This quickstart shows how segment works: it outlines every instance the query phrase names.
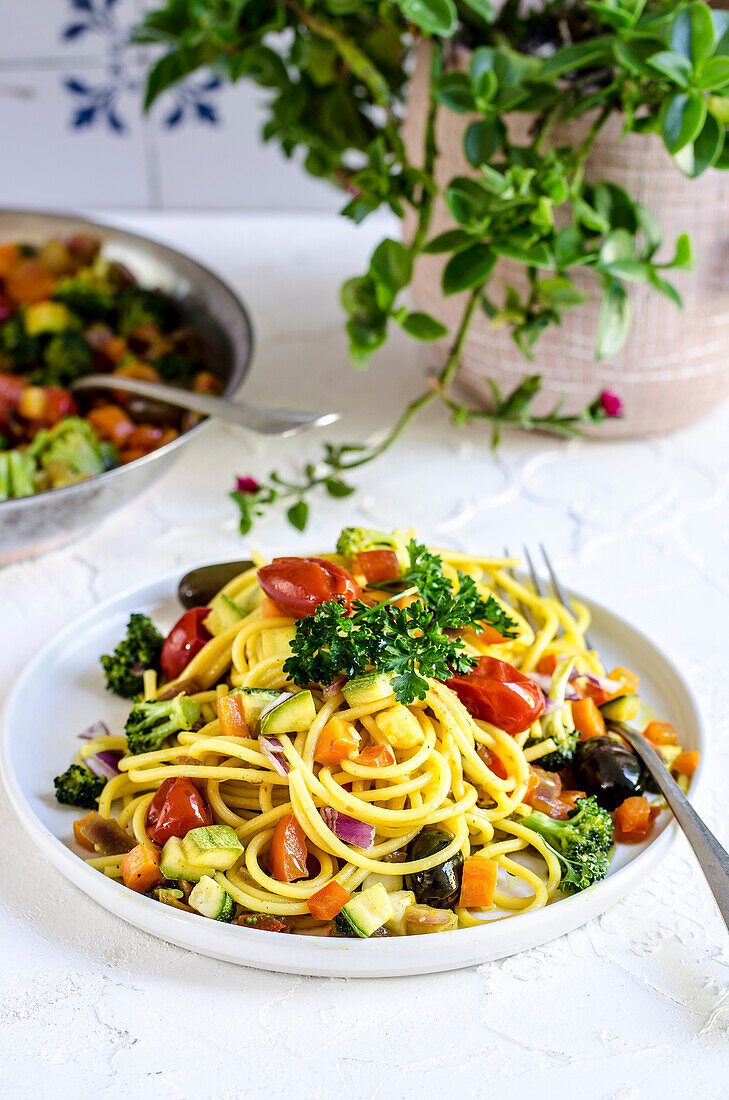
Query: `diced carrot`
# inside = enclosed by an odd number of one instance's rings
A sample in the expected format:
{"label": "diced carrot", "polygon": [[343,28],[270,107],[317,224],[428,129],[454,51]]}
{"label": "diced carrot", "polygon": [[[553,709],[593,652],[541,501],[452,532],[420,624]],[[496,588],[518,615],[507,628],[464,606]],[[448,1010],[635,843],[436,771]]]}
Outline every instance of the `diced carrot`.
{"label": "diced carrot", "polygon": [[129,851],[123,858],[121,868],[124,885],[137,892],[146,893],[165,881],[159,867],[160,859],[159,852],[149,844],[139,844]]}
{"label": "diced carrot", "polygon": [[170,427],[166,427],[163,431],[159,446],[161,447],[165,445],[178,437],[179,433],[177,429]]}
{"label": "diced carrot", "polygon": [[334,879],[310,897],[307,901],[307,905],[313,917],[320,920],[330,920],[338,914],[346,903],[351,899],[351,894]]}
{"label": "diced carrot", "polygon": [[5,277],[5,289],[10,298],[20,304],[24,304],[52,298],[55,287],[55,281],[43,264],[35,260],[30,259],[15,263]]}
{"label": "diced carrot", "polygon": [[134,359],[118,367],[112,372],[114,376],[119,376],[146,381],[155,382],[160,380],[159,372],[151,364],[140,360]]}
{"label": "diced carrot", "polygon": [[397,761],[391,748],[387,745],[373,745],[365,748],[355,757],[355,762],[368,767],[384,767],[392,765]]}
{"label": "diced carrot", "polygon": [[645,839],[647,835],[652,822],[650,805],[644,796],[633,796],[624,800],[615,812],[615,820],[618,840],[627,840],[632,841]]}
{"label": "diced carrot", "polygon": [[271,873],[278,881],[289,882],[308,877],[309,873],[307,863],[308,852],[305,833],[294,815],[290,814],[280,819],[276,826],[271,840],[270,855]]}
{"label": "diced carrot", "polygon": [[659,721],[651,721],[642,733],[653,745],[676,745],[678,741],[678,736],[676,731],[671,723]]}
{"label": "diced carrot", "polygon": [[693,775],[699,762],[699,751],[685,751],[680,754],[671,765],[671,769],[680,775],[684,775],[689,777]]}
{"label": "diced carrot", "polygon": [[239,694],[235,693],[217,699],[217,711],[223,736],[247,737],[248,733],[248,725],[245,714],[243,697]]}
{"label": "diced carrot", "polygon": [[208,371],[199,371],[193,378],[192,388],[195,393],[219,395],[223,392],[223,385],[220,379],[215,375]]}
{"label": "diced carrot", "polygon": [[495,861],[478,856],[472,856],[464,860],[459,906],[468,908],[487,909],[492,906],[497,882],[498,867]]}
{"label": "diced carrot", "polygon": [[97,815],[92,811],[83,818],[73,822],[73,831],[76,842],[82,847],[90,851],[95,851],[95,847],[83,831],[84,827]]}
{"label": "diced carrot", "polygon": [[539,660],[536,667],[536,671],[543,675],[551,675],[554,673],[558,660],[557,655],[552,653],[545,653]]}
{"label": "diced carrot", "polygon": [[318,737],[314,757],[315,762],[325,765],[333,765],[356,754],[360,745],[360,736],[355,727],[340,716],[334,714],[325,725]]}
{"label": "diced carrot", "polygon": [[629,694],[637,694],[639,686],[639,679],[637,675],[629,670],[621,667],[617,667],[609,673],[609,679],[620,681],[623,685],[620,690],[614,693],[610,698],[617,698]]}
{"label": "diced carrot", "polygon": [[480,625],[481,629],[477,634],[477,639],[486,645],[494,645],[503,643],[507,640],[497,630],[488,624],[482,623]]}
{"label": "diced carrot", "polygon": [[380,582],[397,579],[401,572],[399,561],[396,552],[388,550],[360,551],[357,560],[362,573],[368,584],[376,584]]}
{"label": "diced carrot", "polygon": [[4,278],[10,271],[13,266],[19,261],[20,255],[19,250],[17,245],[13,243],[0,244],[0,278]]}
{"label": "diced carrot", "polygon": [[580,739],[584,741],[592,737],[605,734],[606,726],[603,716],[595,702],[591,697],[571,702],[571,708],[573,720],[580,734]]}
{"label": "diced carrot", "polygon": [[120,463],[124,465],[144,457],[149,453],[147,450],[140,448],[126,448],[120,451],[119,456]]}
{"label": "diced carrot", "polygon": [[405,609],[421,599],[420,593],[411,593],[400,598],[393,602],[395,606],[401,609]]}
{"label": "diced carrot", "polygon": [[93,409],[87,414],[87,418],[98,436],[102,439],[109,440],[118,445],[124,444],[134,430],[135,425],[122,409],[114,405],[103,405]]}
{"label": "diced carrot", "polygon": [[111,362],[118,363],[128,351],[126,342],[122,336],[113,336],[103,345],[103,353]]}
{"label": "diced carrot", "polygon": [[261,613],[263,618],[271,618],[286,617],[286,613],[269,597],[265,596],[261,605]]}

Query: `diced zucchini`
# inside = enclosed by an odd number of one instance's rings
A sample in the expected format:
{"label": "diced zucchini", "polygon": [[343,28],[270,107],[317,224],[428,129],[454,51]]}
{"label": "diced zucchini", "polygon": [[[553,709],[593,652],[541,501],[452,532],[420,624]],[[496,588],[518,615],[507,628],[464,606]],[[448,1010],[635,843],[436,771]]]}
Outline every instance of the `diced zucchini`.
{"label": "diced zucchini", "polygon": [[386,923],[387,929],[396,935],[403,936],[407,934],[407,930],[405,920],[405,911],[415,904],[415,894],[411,891],[403,890],[399,890],[388,895],[393,911],[393,916]]}
{"label": "diced zucchini", "polygon": [[285,659],[291,656],[290,643],[295,635],[295,627],[284,626],[282,627],[272,627],[261,632],[260,639],[262,660]]}
{"label": "diced zucchini", "polygon": [[11,489],[10,470],[10,466],[9,451],[0,452],[0,501],[7,500],[10,496]]}
{"label": "diced zucchini", "polygon": [[421,744],[424,740],[424,733],[414,714],[405,706],[398,703],[377,713],[375,721],[389,743],[392,747],[404,749],[413,748]]}
{"label": "diced zucchini", "polygon": [[203,876],[191,892],[189,898],[190,906],[206,917],[219,921],[228,922],[232,919],[234,908],[234,903],[231,895],[224,890],[214,878],[207,876]]}
{"label": "diced zucchini", "polygon": [[213,825],[196,828],[188,832],[182,840],[182,852],[185,859],[192,866],[205,869],[203,873],[208,873],[210,869],[225,871],[229,869],[237,862],[244,849],[235,832],[227,825]]}
{"label": "diced zucchini", "polygon": [[33,479],[36,472],[36,462],[27,451],[11,450],[9,454],[10,492],[11,497],[18,498],[34,494],[35,490]]}
{"label": "diced zucchini", "polygon": [[657,752],[664,761],[669,769],[683,750],[677,745],[661,745],[659,746],[655,746]]}
{"label": "diced zucchini", "polygon": [[260,718],[260,732],[265,736],[277,737],[281,734],[303,732],[308,730],[316,719],[316,709],[312,694],[308,689],[286,697],[279,703],[264,712]]}
{"label": "diced zucchini", "polygon": [[627,722],[635,718],[640,710],[641,705],[641,701],[638,695],[634,694],[630,694],[605,702],[600,708],[603,717],[611,721]]}
{"label": "diced zucchini", "polygon": [[458,929],[458,915],[450,909],[441,909],[422,904],[408,906],[404,914],[404,924],[407,935],[437,933],[450,931]]}
{"label": "diced zucchini", "polygon": [[358,893],[348,902],[334,919],[335,929],[345,935],[367,938],[374,932],[394,916],[394,911],[388,894],[383,885],[379,883],[366,890]]}
{"label": "diced zucchini", "polygon": [[383,885],[388,894],[402,890],[403,886],[403,876],[395,873],[389,874],[374,872],[370,872],[362,882],[362,889],[365,890],[379,883]]}
{"label": "diced zucchini", "polygon": [[390,679],[386,674],[373,672],[353,679],[343,686],[342,691],[347,702],[351,708],[373,704],[387,699],[394,694]]}
{"label": "diced zucchini", "polygon": [[202,867],[193,865],[186,857],[183,852],[181,838],[172,837],[165,843],[160,860],[160,872],[167,879],[173,881],[185,880],[196,882],[208,871],[213,871],[212,866]]}
{"label": "diced zucchini", "polygon": [[245,718],[250,729],[257,726],[260,715],[263,709],[278,699],[281,693],[276,691],[246,688],[236,688],[230,694],[241,694]]}

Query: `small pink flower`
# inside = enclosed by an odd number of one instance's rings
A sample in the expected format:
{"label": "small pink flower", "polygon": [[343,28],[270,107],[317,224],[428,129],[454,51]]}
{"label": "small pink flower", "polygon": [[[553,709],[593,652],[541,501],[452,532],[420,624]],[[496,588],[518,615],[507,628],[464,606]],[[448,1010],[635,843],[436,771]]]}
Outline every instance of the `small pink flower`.
{"label": "small pink flower", "polygon": [[624,409],[622,400],[614,391],[608,390],[603,390],[599,397],[600,404],[607,417],[621,417]]}
{"label": "small pink flower", "polygon": [[239,492],[252,495],[257,493],[260,489],[260,485],[253,477],[242,477],[238,476],[236,480],[236,491]]}

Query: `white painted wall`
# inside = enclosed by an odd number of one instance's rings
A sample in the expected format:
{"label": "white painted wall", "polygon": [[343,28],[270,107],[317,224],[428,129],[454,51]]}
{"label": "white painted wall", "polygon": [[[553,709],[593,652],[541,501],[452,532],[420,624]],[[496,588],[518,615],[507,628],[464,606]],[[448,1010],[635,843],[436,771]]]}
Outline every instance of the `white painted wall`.
{"label": "white painted wall", "polygon": [[144,67],[142,50],[122,49],[129,27],[142,16],[146,0],[0,0],[0,206],[228,209],[336,210],[342,205],[341,196],[324,183],[312,179],[281,155],[275,145],[264,146],[258,134],[265,117],[261,105],[266,93],[250,85],[208,87],[210,77],[195,75],[180,90],[166,92],[147,119],[141,113]]}

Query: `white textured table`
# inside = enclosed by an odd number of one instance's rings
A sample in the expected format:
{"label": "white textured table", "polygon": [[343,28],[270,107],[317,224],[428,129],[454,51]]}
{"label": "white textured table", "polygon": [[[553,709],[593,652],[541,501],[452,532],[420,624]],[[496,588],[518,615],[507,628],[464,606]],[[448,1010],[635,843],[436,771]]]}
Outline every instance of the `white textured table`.
{"label": "white textured table", "polygon": [[[244,969],[185,953],[127,926],[75,890],[36,851],[3,801],[0,805],[0,1079],[4,1096],[215,1097],[411,1098],[425,1096],[606,1097],[726,1097],[729,1059],[729,940],[683,841],[644,885],[599,920],[536,951],[475,969],[385,982],[306,979]],[[361,473],[362,492],[348,501],[319,500],[309,532],[300,536],[275,516],[262,521],[250,543],[241,541],[226,493],[234,473],[259,473],[316,450],[316,440],[264,443],[214,427],[192,444],[165,479],[82,541],[34,562],[17,564],[0,572],[2,692],[39,644],[71,617],[108,595],[190,561],[243,555],[254,544],[266,553],[327,547],[345,520],[387,527],[412,523],[427,540],[456,547],[503,547],[541,539],[553,550],[561,575],[648,630],[689,671],[712,727],[710,774],[699,808],[728,845],[729,733],[726,702],[729,636],[728,406],[700,425],[667,439],[616,444],[565,444],[513,436],[504,443],[497,463],[476,431],[456,432],[435,412],[415,426],[389,457]],[[257,334],[255,366],[245,391],[252,399],[338,407],[344,415],[338,438],[360,439],[417,390],[429,352],[396,338],[367,375],[349,369],[336,299],[340,279],[363,269],[381,225],[354,230],[327,217],[158,217],[146,215],[118,219],[188,250],[221,272],[239,290],[252,310]]]}

